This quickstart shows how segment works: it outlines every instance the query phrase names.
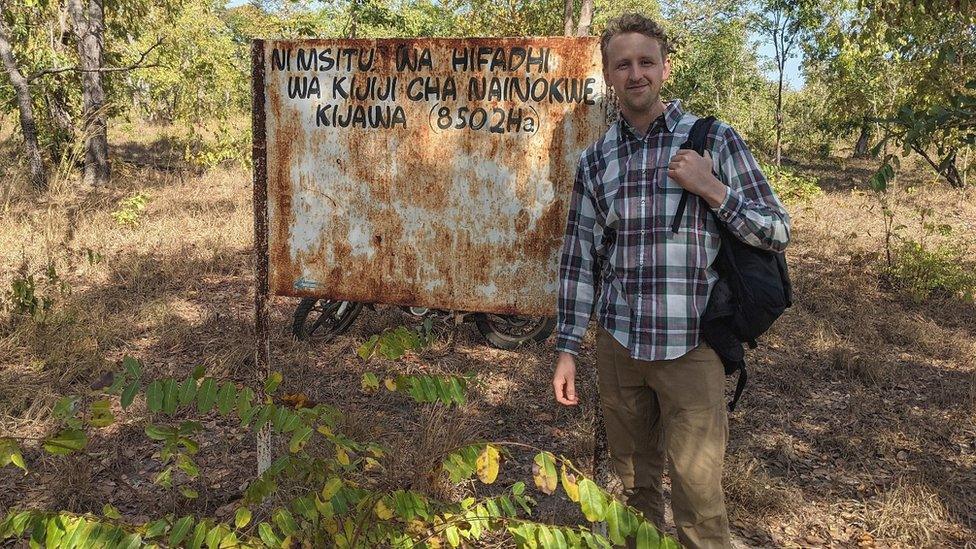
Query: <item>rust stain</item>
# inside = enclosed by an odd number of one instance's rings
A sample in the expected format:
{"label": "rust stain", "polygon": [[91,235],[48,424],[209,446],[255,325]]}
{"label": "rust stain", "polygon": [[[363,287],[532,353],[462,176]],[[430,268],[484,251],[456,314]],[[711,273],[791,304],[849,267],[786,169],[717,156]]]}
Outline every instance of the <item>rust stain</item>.
{"label": "rust stain", "polygon": [[[271,288],[275,294],[404,304],[483,312],[550,315],[555,313],[556,271],[572,179],[580,152],[605,130],[604,91],[596,38],[557,38],[495,39],[292,40],[264,42],[265,101]],[[500,91],[468,96],[480,86]],[[567,100],[571,84],[578,100]]]}

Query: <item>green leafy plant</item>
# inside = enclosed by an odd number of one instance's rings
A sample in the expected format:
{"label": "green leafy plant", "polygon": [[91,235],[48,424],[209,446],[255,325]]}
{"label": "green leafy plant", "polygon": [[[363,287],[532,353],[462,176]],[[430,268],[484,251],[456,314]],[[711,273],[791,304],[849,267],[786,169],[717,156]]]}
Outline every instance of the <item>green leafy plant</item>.
{"label": "green leafy plant", "polygon": [[10,288],[4,297],[4,308],[17,315],[26,315],[36,319],[47,313],[55,303],[56,297],[67,295],[70,291],[70,287],[58,274],[54,264],[49,264],[42,272],[32,272],[27,263],[24,263],[12,281]]}
{"label": "green leafy plant", "polygon": [[[960,246],[948,239],[952,233],[951,225],[930,220],[935,213],[929,208],[918,208],[920,235],[914,238],[903,235],[902,231],[907,228],[904,224],[896,223],[896,216],[891,204],[891,192],[897,179],[898,158],[890,154],[869,181],[869,185],[881,207],[885,256],[885,263],[882,269],[882,276],[891,286],[918,301],[924,300],[936,294],[954,296],[972,301],[976,295],[976,277],[971,266],[965,264]],[[945,240],[934,245],[930,243],[930,237],[940,235]]]}
{"label": "green leafy plant", "polygon": [[373,355],[378,355],[388,360],[394,360],[399,358],[407,352],[421,349],[431,344],[433,337],[431,321],[429,317],[418,331],[411,330],[403,326],[372,336],[357,349],[357,354],[364,360],[369,360]]}
{"label": "green leafy plant", "polygon": [[760,162],[760,168],[781,200],[788,204],[795,204],[806,203],[823,194],[816,177],[803,174],[787,166],[779,166]]}
{"label": "green leafy plant", "polygon": [[123,226],[130,225],[137,225],[142,212],[146,207],[150,199],[150,195],[140,192],[119,201],[117,208],[109,214],[115,219],[118,224]]}
{"label": "green leafy plant", "polygon": [[[248,485],[230,523],[208,517],[167,515],[139,524],[127,523],[113,506],[106,504],[101,515],[39,510],[11,510],[0,522],[0,540],[27,538],[32,545],[93,547],[136,547],[146,544],[193,547],[285,547],[297,545],[348,547],[456,547],[472,545],[488,536],[506,535],[519,547],[583,547],[608,548],[633,539],[640,548],[678,548],[676,541],[661,534],[634,509],[622,504],[578,470],[568,459],[528,445],[510,442],[482,442],[455,448],[434,459],[434,474],[445,474],[455,483],[476,479],[484,484],[495,484],[510,448],[533,450],[533,483],[539,492],[552,495],[560,488],[590,522],[606,522],[607,535],[585,526],[558,526],[531,520],[534,501],[521,481],[489,496],[443,502],[416,490],[388,488],[383,481],[388,450],[379,443],[354,441],[339,430],[341,413],[333,407],[288,395],[280,398],[275,394],[284,377],[273,372],[260,392],[207,376],[201,367],[183,379],[167,378],[144,383],[141,363],[126,356],[106,393],[89,397],[69,396],[58,401],[52,413],[58,420],[58,430],[38,442],[45,452],[62,456],[85,451],[89,440],[87,429],[104,429],[117,421],[110,404],[116,397],[122,410],[127,410],[141,395],[152,419],[144,428],[147,437],[160,444],[159,458],[164,466],[153,482],[165,491],[179,489],[185,498],[197,497],[189,483],[202,473],[192,459],[198,450],[201,423],[187,419],[174,426],[169,418],[188,413],[218,414],[239,420],[241,428],[257,432],[266,428],[287,440],[288,451]],[[420,403],[464,404],[468,385],[464,376],[403,375],[381,379],[374,373],[363,375],[363,389],[371,393],[381,387],[403,394]],[[0,438],[0,466],[15,466],[30,474],[17,437]],[[286,497],[281,486],[291,487]]]}
{"label": "green leafy plant", "polygon": [[212,140],[205,140],[202,135],[194,131],[184,142],[184,158],[191,166],[204,170],[212,169],[223,165],[236,163],[243,169],[251,169],[251,136],[250,129],[240,131],[234,130],[226,121],[221,121]]}

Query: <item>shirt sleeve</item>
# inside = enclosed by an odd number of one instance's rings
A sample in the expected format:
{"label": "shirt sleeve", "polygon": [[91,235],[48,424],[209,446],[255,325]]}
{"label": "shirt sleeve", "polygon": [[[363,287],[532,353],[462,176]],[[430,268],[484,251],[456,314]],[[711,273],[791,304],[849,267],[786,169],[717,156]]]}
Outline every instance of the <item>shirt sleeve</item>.
{"label": "shirt sleeve", "polygon": [[582,157],[574,182],[559,268],[559,290],[557,308],[557,350],[577,355],[593,309],[595,291],[594,270],[597,261],[595,252],[594,229],[596,218],[591,187],[588,183],[586,165]]}
{"label": "shirt sleeve", "polygon": [[731,127],[727,127],[718,156],[718,176],[727,187],[725,199],[715,211],[717,215],[737,238],[749,245],[768,250],[780,252],[786,248],[790,239],[790,217],[768,182],[742,138]]}

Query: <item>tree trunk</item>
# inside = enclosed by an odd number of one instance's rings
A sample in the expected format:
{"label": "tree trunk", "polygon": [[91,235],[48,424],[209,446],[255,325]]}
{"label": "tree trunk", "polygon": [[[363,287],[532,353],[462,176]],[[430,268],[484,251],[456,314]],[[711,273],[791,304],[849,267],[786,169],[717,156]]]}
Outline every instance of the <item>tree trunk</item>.
{"label": "tree trunk", "polygon": [[13,53],[9,38],[10,34],[2,19],[0,19],[0,54],[7,74],[15,91],[18,105],[21,128],[24,137],[26,153],[30,172],[30,180],[32,187],[38,190],[46,190],[48,181],[46,172],[38,143],[36,123],[34,119],[32,102],[29,85],[27,81],[18,69]]}
{"label": "tree trunk", "polygon": [[852,156],[854,158],[865,158],[869,156],[868,149],[870,133],[870,129],[868,123],[863,123],[861,127],[860,134],[856,143]]}
{"label": "tree trunk", "polygon": [[590,33],[590,29],[592,21],[593,11],[593,0],[583,0],[580,13],[579,20],[577,27],[577,36],[588,36]]}
{"label": "tree trunk", "polygon": [[565,0],[564,5],[564,36],[572,36],[573,30],[574,0]]}
{"label": "tree trunk", "polygon": [[947,158],[945,170],[945,177],[951,186],[956,188],[960,188],[964,187],[965,183],[960,173],[956,164],[957,158],[957,153],[954,149]]}
{"label": "tree trunk", "polygon": [[782,136],[783,112],[782,106],[783,98],[783,90],[784,68],[783,63],[778,63],[779,72],[778,79],[778,88],[775,118],[775,163],[778,168],[781,164],[782,148],[781,134]]}
{"label": "tree trunk", "polygon": [[107,120],[104,89],[102,83],[102,74],[104,35],[104,17],[103,0],[88,0],[87,15],[80,0],[68,0],[67,6],[73,20],[82,75],[83,132],[85,143],[84,181],[86,185],[101,186],[108,184],[110,173],[110,167],[108,159]]}

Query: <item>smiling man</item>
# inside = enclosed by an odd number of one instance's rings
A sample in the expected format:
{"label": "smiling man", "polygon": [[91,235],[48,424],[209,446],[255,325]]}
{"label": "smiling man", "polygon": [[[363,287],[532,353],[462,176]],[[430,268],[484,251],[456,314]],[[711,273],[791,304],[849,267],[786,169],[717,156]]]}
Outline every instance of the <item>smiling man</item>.
{"label": "smiling man", "polygon": [[[576,358],[594,307],[598,311],[597,362],[600,396],[613,466],[622,480],[629,503],[662,528],[664,516],[662,478],[665,465],[669,460],[674,518],[680,542],[689,547],[730,547],[730,534],[721,481],[728,430],[722,361],[700,336],[701,318],[718,276],[713,266],[722,239],[712,210],[725,226],[744,243],[781,252],[789,242],[789,218],[740,136],[727,124],[715,122],[707,134],[705,156],[678,147],[686,141],[697,117],[682,110],[679,101],[663,102],[659,94],[671,71],[668,39],[660,25],[642,15],[628,14],[611,21],[601,38],[604,77],[619,99],[621,117],[602,138],[583,151],[576,176],[561,259],[558,316],[558,358],[552,385],[558,402],[569,406],[579,404],[575,388]],[[684,190],[700,198],[689,200],[677,233],[670,226]]]}

